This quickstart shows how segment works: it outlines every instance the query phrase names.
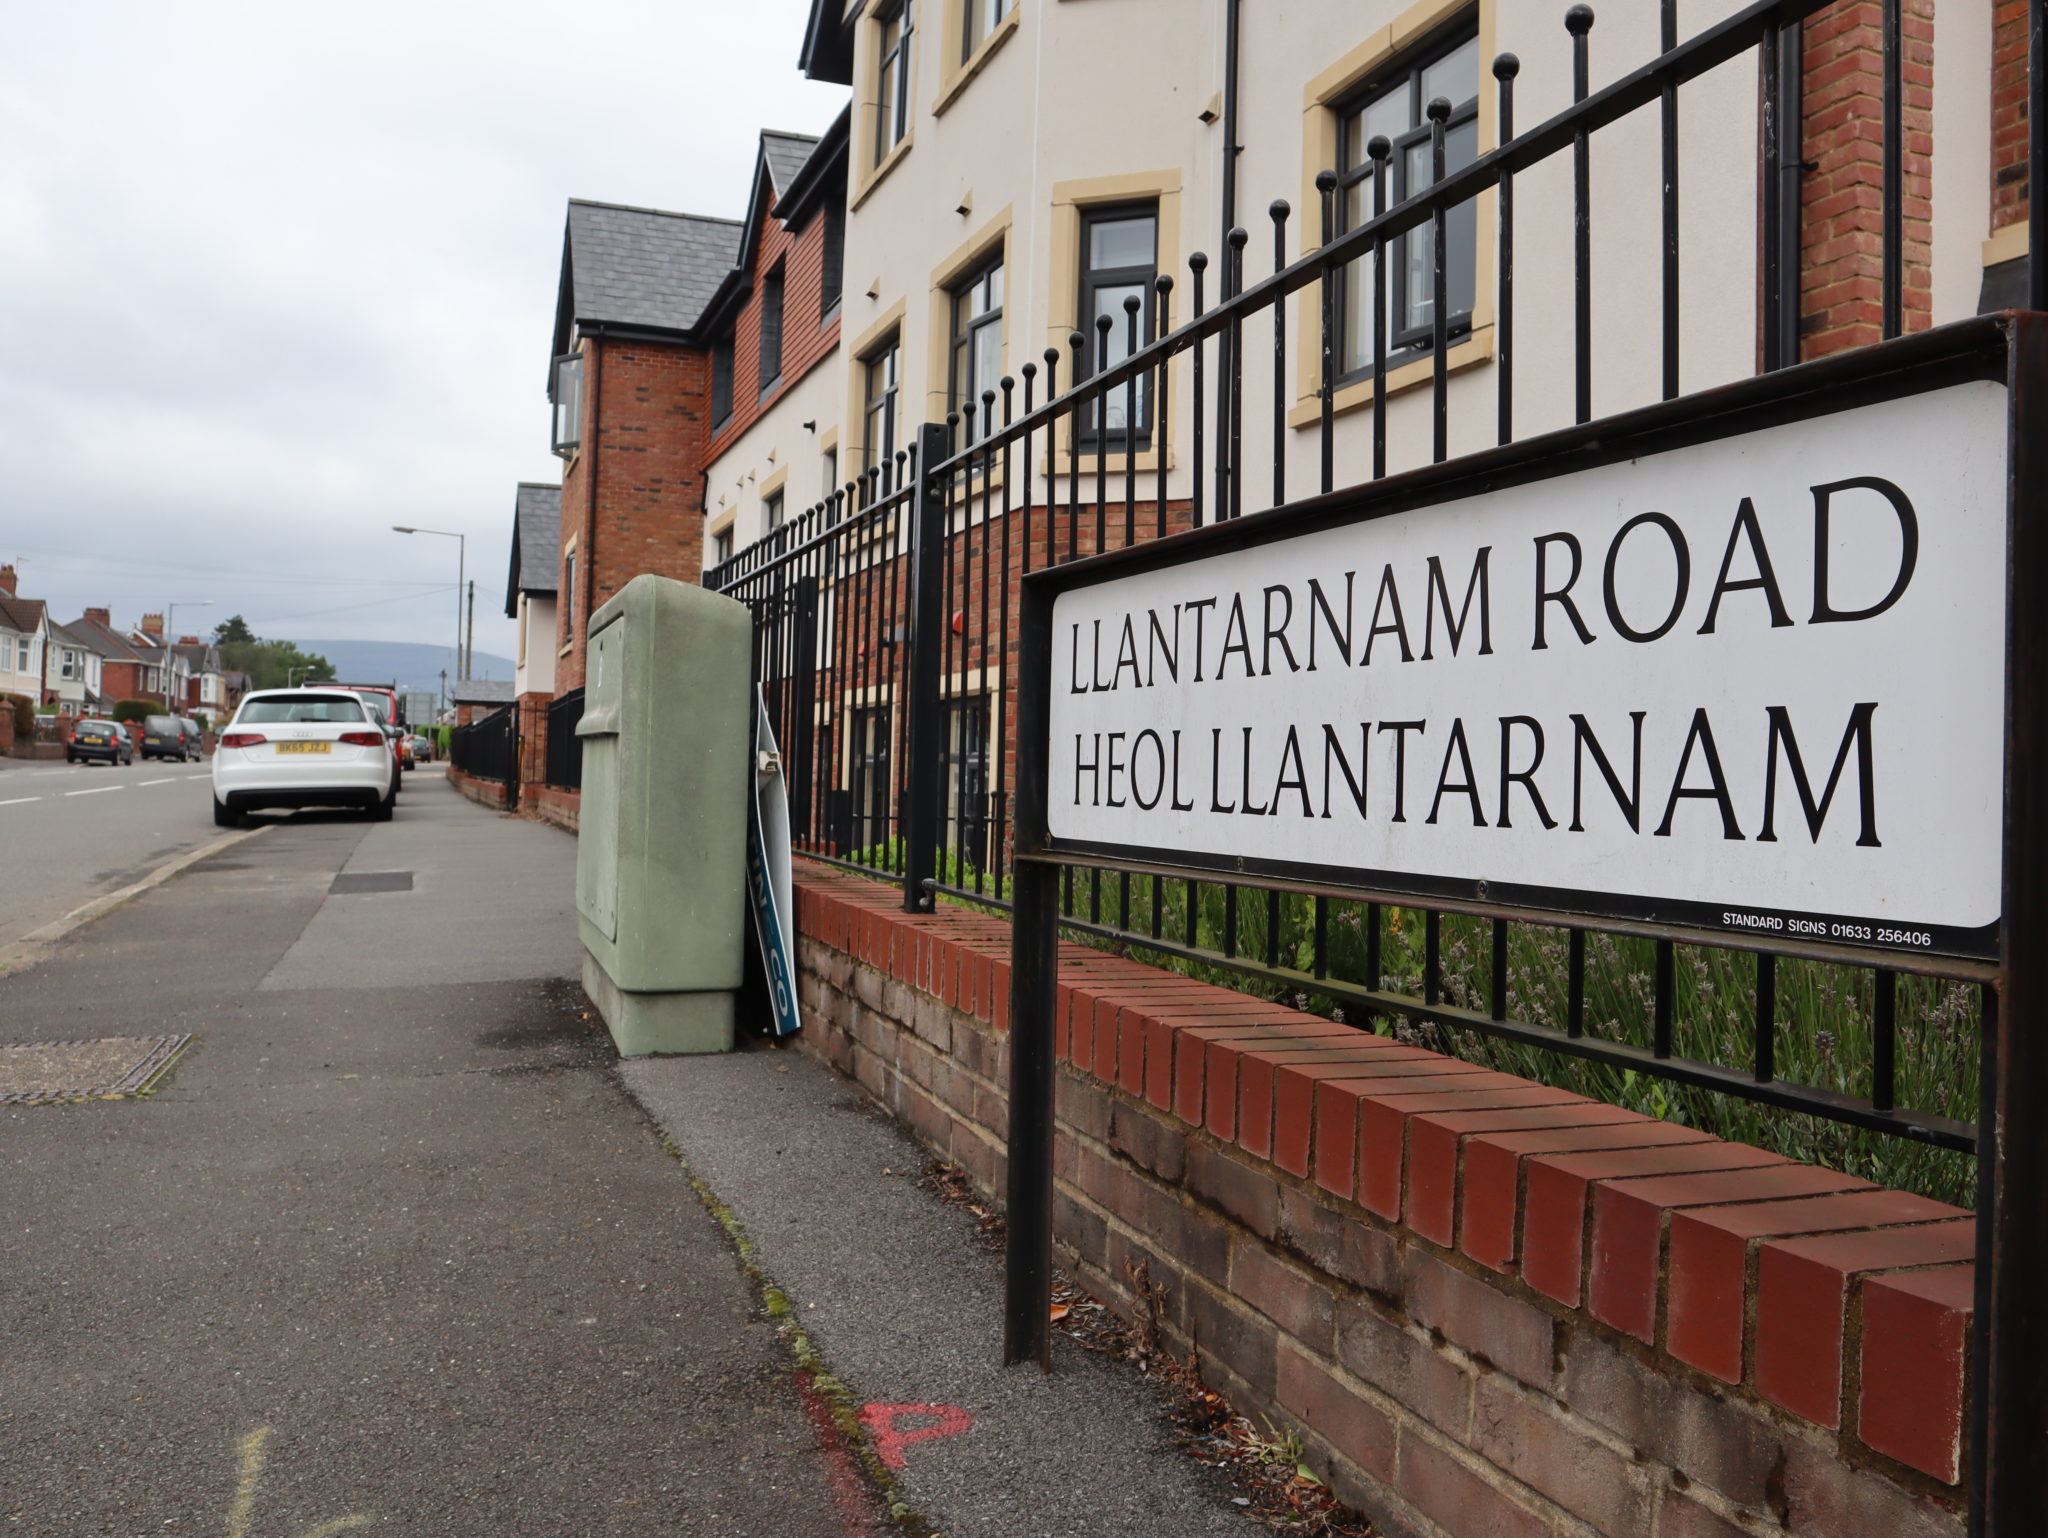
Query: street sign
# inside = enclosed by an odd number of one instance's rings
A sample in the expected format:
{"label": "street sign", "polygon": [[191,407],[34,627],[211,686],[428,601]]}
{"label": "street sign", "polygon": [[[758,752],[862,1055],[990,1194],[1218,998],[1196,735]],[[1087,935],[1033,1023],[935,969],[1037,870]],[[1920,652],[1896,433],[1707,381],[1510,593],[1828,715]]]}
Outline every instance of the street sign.
{"label": "street sign", "polygon": [[1477,472],[1390,507],[1384,489],[1241,525],[1215,554],[1176,541],[1031,579],[1050,587],[1046,853],[1297,881],[1313,887],[1672,924],[1772,940],[1988,957],[1997,953],[2003,816],[2008,414],[2005,382],[1950,373],[1908,393],[1825,398],[1795,417],[1731,414],[1625,458],[1531,461],[1519,476]]}

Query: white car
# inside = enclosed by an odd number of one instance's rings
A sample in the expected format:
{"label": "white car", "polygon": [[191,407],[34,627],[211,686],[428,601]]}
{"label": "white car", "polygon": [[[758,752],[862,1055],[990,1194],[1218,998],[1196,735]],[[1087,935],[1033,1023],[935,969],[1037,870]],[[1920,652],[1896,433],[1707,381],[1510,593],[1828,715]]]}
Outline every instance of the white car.
{"label": "white car", "polygon": [[215,822],[221,826],[239,826],[247,812],[262,808],[325,806],[359,806],[374,820],[389,820],[397,787],[395,759],[380,722],[358,694],[335,688],[304,687],[249,693],[219,739],[212,770]]}

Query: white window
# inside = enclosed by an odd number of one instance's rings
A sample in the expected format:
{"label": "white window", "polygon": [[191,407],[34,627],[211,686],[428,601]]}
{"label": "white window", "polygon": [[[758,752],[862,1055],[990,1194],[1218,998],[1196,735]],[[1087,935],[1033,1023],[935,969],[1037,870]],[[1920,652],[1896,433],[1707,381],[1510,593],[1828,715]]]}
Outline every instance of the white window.
{"label": "white window", "polygon": [[881,18],[880,53],[876,110],[875,158],[877,164],[907,136],[910,123],[911,70],[913,23],[913,0],[904,0]]}
{"label": "white window", "polygon": [[960,0],[965,6],[965,25],[963,29],[962,62],[971,57],[977,47],[987,39],[1003,19],[1015,7],[1015,0]]}
{"label": "white window", "polygon": [[26,673],[31,671],[31,658],[32,652],[30,638],[20,636],[17,640],[17,658],[16,671]]}

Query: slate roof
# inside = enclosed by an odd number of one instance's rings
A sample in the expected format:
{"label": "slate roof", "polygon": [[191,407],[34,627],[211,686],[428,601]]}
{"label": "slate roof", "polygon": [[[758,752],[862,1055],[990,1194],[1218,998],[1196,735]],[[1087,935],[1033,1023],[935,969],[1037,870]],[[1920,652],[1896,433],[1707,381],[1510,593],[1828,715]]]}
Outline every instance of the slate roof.
{"label": "slate roof", "polygon": [[518,484],[515,502],[515,518],[506,596],[506,616],[516,617],[518,596],[522,593],[552,597],[557,592],[560,542],[560,486],[523,482]]}
{"label": "slate roof", "polygon": [[762,157],[767,165],[778,195],[788,188],[819,142],[818,137],[764,129],[760,135]]}
{"label": "slate roof", "polygon": [[0,593],[0,627],[22,635],[33,635],[41,631],[47,610],[46,601],[39,599],[27,599]]}
{"label": "slate roof", "polygon": [[474,704],[510,704],[514,699],[514,681],[472,679],[455,683],[451,689],[453,703],[457,705]]}
{"label": "slate roof", "polygon": [[219,670],[219,658],[214,644],[202,642],[195,644],[177,644],[172,648],[177,655],[189,664],[195,674]]}
{"label": "slate roof", "polygon": [[82,617],[65,624],[63,628],[104,658],[115,661],[145,661],[143,650],[134,645],[120,632],[89,618]]}
{"label": "slate roof", "polygon": [[565,313],[558,317],[558,342],[566,341],[567,323],[611,324],[679,333],[689,332],[739,252],[740,222],[574,199],[569,202],[565,240],[562,302]]}

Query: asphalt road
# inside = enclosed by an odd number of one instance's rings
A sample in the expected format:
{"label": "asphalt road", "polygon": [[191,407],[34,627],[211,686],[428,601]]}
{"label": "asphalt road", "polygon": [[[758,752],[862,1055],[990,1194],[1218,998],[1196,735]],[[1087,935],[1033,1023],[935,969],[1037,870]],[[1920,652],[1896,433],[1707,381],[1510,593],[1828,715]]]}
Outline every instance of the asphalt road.
{"label": "asphalt road", "polygon": [[[198,1040],[151,1098],[0,1108],[0,1534],[87,1538],[175,1534],[313,1538],[348,1532],[478,1538],[842,1538],[874,1530],[833,1479],[782,1342],[721,1231],[614,1075],[609,1047],[567,979],[579,954],[570,912],[575,841],[552,829],[482,811],[431,779],[410,785],[391,824],[321,813],[281,820],[68,936],[34,967],[0,976],[0,1044],[190,1031]],[[350,896],[331,890],[338,873],[384,875],[393,889]],[[90,799],[134,804],[160,792],[138,786]],[[189,812],[200,785],[167,788]]]}
{"label": "asphalt road", "polygon": [[95,898],[130,884],[151,870],[220,836],[213,824],[206,762],[137,761],[127,766],[79,765],[0,758],[0,845],[8,878],[0,883],[0,949]]}

